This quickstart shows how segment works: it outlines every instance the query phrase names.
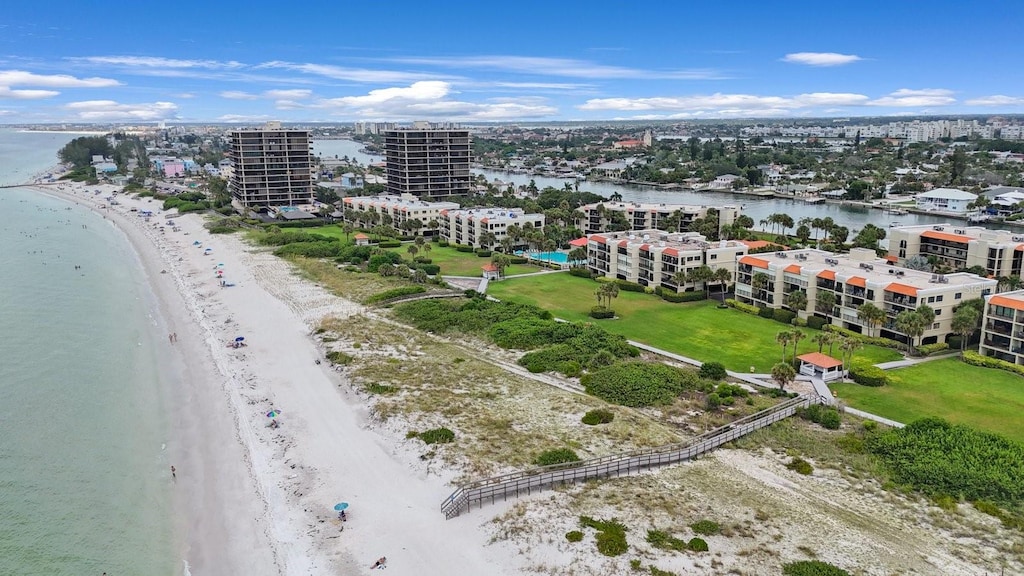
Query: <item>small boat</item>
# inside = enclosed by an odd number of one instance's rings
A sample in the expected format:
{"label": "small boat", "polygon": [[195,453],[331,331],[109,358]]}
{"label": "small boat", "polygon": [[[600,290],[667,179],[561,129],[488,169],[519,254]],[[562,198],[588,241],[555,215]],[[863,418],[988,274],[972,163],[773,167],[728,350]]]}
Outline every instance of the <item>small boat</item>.
{"label": "small boat", "polygon": [[887,213],[891,215],[907,215],[908,211],[898,208],[891,208],[887,210]]}

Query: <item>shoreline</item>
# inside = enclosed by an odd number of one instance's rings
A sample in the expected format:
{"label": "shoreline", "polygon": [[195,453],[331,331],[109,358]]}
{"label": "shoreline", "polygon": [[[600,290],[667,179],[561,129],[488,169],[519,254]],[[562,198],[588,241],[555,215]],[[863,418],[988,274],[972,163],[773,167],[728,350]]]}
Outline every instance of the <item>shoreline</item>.
{"label": "shoreline", "polygon": [[[381,427],[365,397],[355,393],[345,376],[327,366],[311,332],[324,316],[342,317],[362,313],[362,307],[332,295],[311,282],[296,277],[289,264],[232,236],[211,236],[197,214],[172,218],[181,231],[172,232],[163,214],[155,214],[148,223],[130,208],[158,211],[159,203],[118,195],[118,205],[103,207],[116,186],[71,184],[29,188],[97,211],[124,233],[141,259],[168,332],[177,332],[179,344],[168,345],[180,372],[168,381],[174,409],[168,452],[178,471],[176,480],[166,479],[177,495],[184,572],[197,576],[232,573],[261,574],[363,574],[377,557],[387,555],[392,571],[400,574],[441,573],[516,574],[509,547],[489,544],[486,523],[505,508],[497,504],[488,515],[446,522],[438,504],[453,489],[447,481],[453,471],[429,471],[391,423]],[[336,501],[350,502],[351,519],[343,527],[331,508]],[[280,429],[269,430],[265,413],[272,408],[282,410]],[[221,262],[233,287],[221,288],[212,270]],[[225,347],[237,334],[246,336],[247,348]],[[196,240],[213,249],[211,256],[191,246]]]}

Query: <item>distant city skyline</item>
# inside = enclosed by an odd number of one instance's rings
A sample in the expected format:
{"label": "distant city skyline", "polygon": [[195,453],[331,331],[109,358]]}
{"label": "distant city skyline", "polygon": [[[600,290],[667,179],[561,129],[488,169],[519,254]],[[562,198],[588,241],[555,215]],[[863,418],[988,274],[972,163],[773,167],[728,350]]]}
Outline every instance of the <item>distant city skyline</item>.
{"label": "distant city skyline", "polygon": [[9,6],[0,25],[0,123],[264,122],[439,121],[459,122],[640,120],[1024,114],[1024,77],[1015,72],[1024,50],[1012,37],[1024,17],[1024,4],[1006,1],[906,3],[869,1],[845,6],[793,1],[784,4],[664,3],[523,2],[497,5],[456,0],[437,6],[408,2],[311,5],[278,14],[249,5],[181,1],[155,11],[111,6],[92,8],[62,0]]}

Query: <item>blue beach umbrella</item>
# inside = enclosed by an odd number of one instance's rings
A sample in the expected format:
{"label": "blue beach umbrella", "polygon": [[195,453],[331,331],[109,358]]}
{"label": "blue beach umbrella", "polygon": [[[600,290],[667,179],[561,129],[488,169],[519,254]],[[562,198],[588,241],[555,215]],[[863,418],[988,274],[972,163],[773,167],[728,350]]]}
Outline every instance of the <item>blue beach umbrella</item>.
{"label": "blue beach umbrella", "polygon": [[278,410],[274,409],[267,413],[267,417],[273,418],[282,413]]}
{"label": "blue beach umbrella", "polygon": [[342,511],[348,508],[349,504],[346,502],[340,502],[334,506],[334,510],[337,511]]}
{"label": "blue beach umbrella", "polygon": [[238,342],[244,341],[246,339],[242,336],[238,336],[240,337],[236,337],[235,341]]}

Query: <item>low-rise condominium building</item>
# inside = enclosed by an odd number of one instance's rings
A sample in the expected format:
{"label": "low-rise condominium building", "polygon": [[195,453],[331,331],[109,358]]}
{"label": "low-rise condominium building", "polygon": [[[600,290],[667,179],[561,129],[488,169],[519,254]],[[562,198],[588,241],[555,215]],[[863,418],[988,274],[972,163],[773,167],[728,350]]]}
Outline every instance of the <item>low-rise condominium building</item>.
{"label": "low-rise condominium building", "polygon": [[938,262],[956,270],[979,266],[985,269],[987,274],[995,277],[1021,275],[1024,264],[1024,234],[1002,230],[992,230],[975,226],[943,224],[894,227],[889,230],[889,257],[902,265],[908,258],[918,255],[935,258]]}
{"label": "low-rise condominium building", "polygon": [[472,208],[470,209],[447,209],[442,211],[439,217],[441,237],[452,243],[492,249],[501,245],[503,238],[512,238],[513,246],[524,246],[527,241],[522,231],[542,231],[545,224],[544,214],[526,214],[522,208]]}
{"label": "low-rise condominium building", "polygon": [[583,216],[577,223],[578,228],[588,235],[608,231],[612,223],[612,212],[618,212],[623,214],[630,230],[636,231],[649,230],[662,230],[685,231],[694,220],[707,217],[709,211],[717,211],[719,220],[719,229],[723,226],[732,224],[741,212],[740,206],[702,206],[678,204],[619,202],[600,202],[581,206],[579,210]]}

